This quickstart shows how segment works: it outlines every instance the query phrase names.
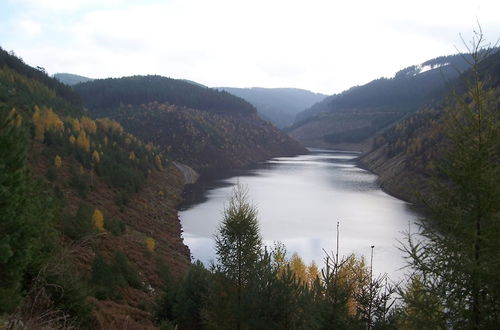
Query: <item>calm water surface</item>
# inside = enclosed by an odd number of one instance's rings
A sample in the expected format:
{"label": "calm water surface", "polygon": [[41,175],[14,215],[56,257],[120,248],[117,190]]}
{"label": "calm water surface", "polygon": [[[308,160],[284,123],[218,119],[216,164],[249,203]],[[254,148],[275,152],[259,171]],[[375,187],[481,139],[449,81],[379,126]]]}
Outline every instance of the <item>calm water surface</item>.
{"label": "calm water surface", "polygon": [[261,233],[266,245],[272,245],[273,241],[280,241],[285,244],[290,255],[295,251],[307,262],[313,261],[322,266],[325,253],[323,249],[330,252],[336,248],[336,223],[340,221],[340,255],[353,253],[366,256],[369,261],[370,246],[374,244],[374,273],[388,273],[392,279],[399,279],[404,271],[398,271],[404,264],[402,254],[398,249],[398,241],[403,238],[402,232],[407,230],[419,217],[406,203],[384,193],[377,184],[375,175],[356,166],[354,160],[359,155],[355,153],[318,150],[313,150],[311,154],[294,157],[275,158],[253,169],[230,173],[234,176],[213,180],[193,187],[193,191],[187,194],[188,203],[181,208],[180,217],[184,232],[184,241],[190,248],[193,258],[201,260],[206,264],[215,259],[214,238],[222,217],[222,212],[234,185],[238,182],[248,186],[251,200],[258,208]]}

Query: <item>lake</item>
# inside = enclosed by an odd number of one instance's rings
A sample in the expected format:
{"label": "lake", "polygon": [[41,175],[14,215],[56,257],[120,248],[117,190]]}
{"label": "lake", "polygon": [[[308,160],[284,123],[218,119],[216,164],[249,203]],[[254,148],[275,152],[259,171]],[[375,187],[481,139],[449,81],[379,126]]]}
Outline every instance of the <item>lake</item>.
{"label": "lake", "polygon": [[207,265],[216,259],[214,248],[214,238],[221,220],[224,207],[235,184],[239,183],[248,186],[251,201],[258,209],[258,217],[262,236],[266,245],[272,245],[274,241],[280,241],[285,244],[289,255],[296,252],[309,264],[313,259],[320,267],[324,264],[325,250],[329,252],[336,250],[337,221],[339,224],[339,255],[347,255],[353,253],[370,259],[371,245],[375,245],[373,262],[374,274],[387,272],[392,279],[401,279],[403,272],[399,269],[405,264],[398,240],[404,240],[403,233],[418,220],[418,214],[411,209],[410,205],[383,192],[377,184],[377,176],[356,166],[357,153],[312,149],[310,154],[293,157],[285,157],[275,158],[253,168],[231,172],[224,177],[203,180],[186,191],[186,202],[181,208],[179,214],[183,228],[183,240],[189,247],[194,259],[199,259]]}

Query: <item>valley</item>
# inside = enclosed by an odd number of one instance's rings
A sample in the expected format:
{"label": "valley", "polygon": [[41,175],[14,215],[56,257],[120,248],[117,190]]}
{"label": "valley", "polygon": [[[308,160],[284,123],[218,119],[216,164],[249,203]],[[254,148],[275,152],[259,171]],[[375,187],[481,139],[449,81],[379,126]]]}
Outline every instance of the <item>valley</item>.
{"label": "valley", "polygon": [[[487,328],[497,323],[498,227],[499,186],[498,173],[500,53],[496,47],[482,49],[480,41],[470,53],[438,57],[397,71],[392,78],[380,78],[329,96],[295,88],[267,88],[209,87],[189,79],[176,79],[154,74],[95,79],[65,72],[49,76],[43,67],[32,67],[11,52],[0,49],[0,327],[111,329],[260,329],[270,324],[277,329],[374,328],[403,329],[424,318],[435,329],[457,322],[445,313],[451,309],[476,328]],[[453,304],[461,298],[474,303],[460,309]],[[463,276],[473,284],[465,287]]]}

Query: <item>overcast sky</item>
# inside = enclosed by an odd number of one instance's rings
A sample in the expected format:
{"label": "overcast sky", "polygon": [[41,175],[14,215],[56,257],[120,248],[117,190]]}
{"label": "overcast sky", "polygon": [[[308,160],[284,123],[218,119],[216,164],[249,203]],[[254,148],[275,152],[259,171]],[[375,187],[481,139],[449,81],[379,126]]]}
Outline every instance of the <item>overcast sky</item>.
{"label": "overcast sky", "polygon": [[500,36],[500,0],[422,0],[416,1],[390,0],[306,0],[302,1],[286,0],[135,0],[0,0],[0,46],[8,51],[12,50],[28,64],[45,68],[48,73],[67,72],[95,78],[116,77],[139,74],[157,74],[175,78],[190,79],[209,86],[253,87],[298,87],[328,94],[332,94],[383,76],[388,77],[403,68],[442,55],[456,53],[455,47],[463,49],[459,33],[469,40],[478,19],[488,40],[494,43]]}

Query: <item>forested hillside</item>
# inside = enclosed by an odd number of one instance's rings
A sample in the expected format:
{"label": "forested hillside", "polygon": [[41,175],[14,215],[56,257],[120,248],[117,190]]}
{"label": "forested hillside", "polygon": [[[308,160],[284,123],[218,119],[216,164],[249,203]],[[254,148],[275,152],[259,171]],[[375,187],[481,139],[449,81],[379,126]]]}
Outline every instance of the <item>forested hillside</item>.
{"label": "forested hillside", "polygon": [[354,148],[367,149],[367,141],[381,130],[403,118],[406,114],[413,113],[426,104],[431,105],[446,95],[450,85],[455,78],[468,67],[467,60],[460,55],[452,55],[432,59],[421,64],[409,67],[397,72],[393,78],[380,78],[362,86],[356,86],[342,93],[328,97],[303,112],[298,114],[295,123],[288,131],[291,136],[308,145],[347,145]]}
{"label": "forested hillside", "polygon": [[[416,191],[421,195],[429,188],[429,181],[435,169],[435,165],[446,151],[448,142],[443,133],[445,126],[444,121],[452,109],[461,106],[452,95],[448,95],[433,106],[425,107],[392,127],[375,138],[371,150],[360,159],[362,164],[371,170],[380,175],[379,181],[385,189],[394,194],[407,200],[417,201],[421,196],[417,196]],[[500,95],[500,51],[493,54],[484,59],[478,67],[485,88],[490,90],[488,105],[496,108],[497,113],[500,113],[499,103]],[[459,77],[454,87],[455,95],[461,95],[466,91],[471,79],[471,72],[467,71]],[[470,98],[466,95],[465,100],[470,102]]]}
{"label": "forested hillside", "polygon": [[84,103],[95,117],[107,117],[117,120],[128,130],[144,140],[158,145],[174,159],[184,162],[194,168],[200,170],[219,168],[242,167],[271,157],[295,154],[306,151],[299,144],[267,122],[259,118],[254,107],[247,102],[224,91],[219,91],[182,81],[156,76],[137,76],[128,78],[98,80],[81,84],[75,86],[77,92],[82,96]]}
{"label": "forested hillside", "polygon": [[95,120],[82,108],[79,96],[70,88],[47,76],[42,70],[31,68],[13,55],[0,50],[0,265],[0,327],[37,329],[66,327],[143,329],[153,327],[150,309],[168,276],[181,278],[189,265],[189,251],[180,238],[180,226],[175,208],[183,187],[183,177],[158,146],[145,143],[126,131],[118,122],[105,118]]}
{"label": "forested hillside", "polygon": [[321,100],[327,96],[319,93],[314,93],[306,90],[293,88],[258,88],[260,87],[245,88],[219,87],[218,89],[224,90],[232,94],[244,99],[252,104],[263,118],[270,121],[278,128],[284,128],[292,124],[296,114],[308,108]]}
{"label": "forested hillside", "polygon": [[247,102],[226,92],[212,89],[181,80],[174,79],[158,76],[133,76],[132,77],[101,79],[76,85],[75,89],[81,96],[86,106],[94,112],[98,114],[100,110],[115,108],[121,105],[127,105],[138,106],[152,102],[165,103],[216,113],[228,113],[232,114],[239,113],[255,113],[255,109]]}

